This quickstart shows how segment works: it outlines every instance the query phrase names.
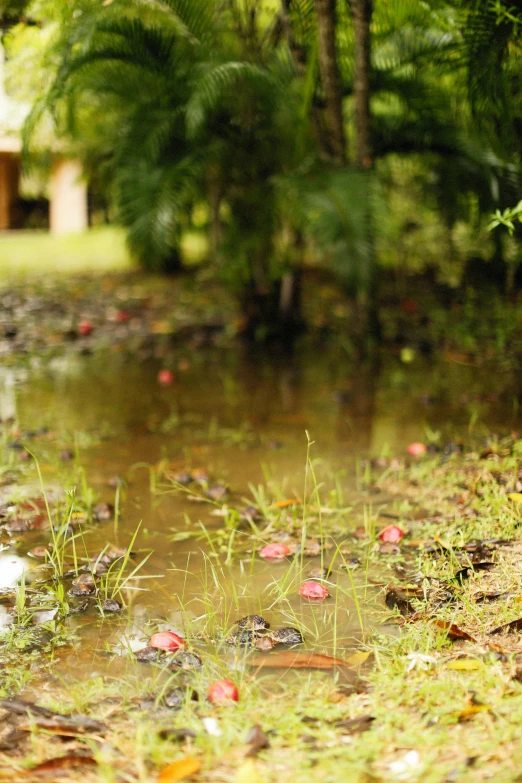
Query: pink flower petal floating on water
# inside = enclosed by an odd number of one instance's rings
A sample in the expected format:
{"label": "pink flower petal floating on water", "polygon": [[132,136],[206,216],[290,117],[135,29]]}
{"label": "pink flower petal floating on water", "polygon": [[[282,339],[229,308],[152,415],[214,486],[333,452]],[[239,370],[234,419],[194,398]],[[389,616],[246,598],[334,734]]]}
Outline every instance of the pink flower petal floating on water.
{"label": "pink flower petal floating on water", "polygon": [[173,632],[169,631],[162,632],[158,632],[152,636],[149,642],[150,647],[168,651],[174,651],[185,645],[185,641],[179,636]]}
{"label": "pink flower petal floating on water", "polygon": [[323,585],[313,580],[310,580],[303,583],[300,587],[299,592],[302,597],[312,601],[321,601],[326,599],[329,595],[327,588]]}
{"label": "pink flower petal floating on water", "polygon": [[407,452],[409,456],[416,457],[420,457],[425,455],[427,451],[427,448],[425,444],[420,442],[414,442],[409,444],[407,448]]}
{"label": "pink flower petal floating on water", "polygon": [[404,536],[404,532],[401,528],[396,525],[388,525],[381,530],[378,537],[381,541],[388,543],[396,544],[400,542]]}
{"label": "pink flower petal floating on water", "polygon": [[212,682],[208,689],[207,696],[210,702],[214,704],[223,704],[229,702],[237,702],[239,699],[239,693],[235,684],[229,680],[220,680]]}
{"label": "pink flower petal floating on water", "polygon": [[270,562],[275,562],[282,561],[291,554],[291,549],[287,545],[279,543],[275,543],[271,544],[268,544],[261,549],[259,554],[264,559]]}

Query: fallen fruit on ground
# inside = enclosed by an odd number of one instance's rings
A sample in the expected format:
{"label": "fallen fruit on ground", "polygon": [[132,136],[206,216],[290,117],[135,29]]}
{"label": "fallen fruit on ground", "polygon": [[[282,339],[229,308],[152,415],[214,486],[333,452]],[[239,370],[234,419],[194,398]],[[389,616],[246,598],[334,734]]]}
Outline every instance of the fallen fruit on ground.
{"label": "fallen fruit on ground", "polygon": [[89,319],[85,319],[79,322],[78,331],[81,336],[87,336],[91,334],[94,328],[92,323]]}
{"label": "fallen fruit on ground", "polygon": [[262,558],[268,561],[274,562],[283,560],[291,554],[291,550],[286,544],[273,543],[275,544],[269,544],[263,547],[259,553]]}
{"label": "fallen fruit on ground", "polygon": [[159,632],[152,636],[149,642],[150,647],[167,651],[174,651],[185,645],[185,641],[179,636],[173,632],[169,631]]}
{"label": "fallen fruit on ground", "polygon": [[221,704],[233,701],[236,702],[239,700],[239,693],[235,684],[229,680],[219,680],[213,682],[209,687],[207,695],[210,702],[214,704]]}
{"label": "fallen fruit on ground", "polygon": [[396,544],[400,542],[404,536],[404,533],[402,529],[396,525],[388,525],[381,530],[378,537],[382,542]]}
{"label": "fallen fruit on ground", "polygon": [[415,457],[419,457],[425,455],[427,451],[427,448],[425,444],[420,442],[414,442],[409,444],[407,448],[407,452],[409,456]]}
{"label": "fallen fruit on ground", "polygon": [[171,385],[174,380],[174,375],[169,369],[164,369],[159,371],[157,378],[159,384],[165,386]]}
{"label": "fallen fruit on ground", "polygon": [[302,597],[312,601],[321,601],[326,599],[329,595],[327,588],[323,585],[315,581],[311,580],[303,583],[300,587],[299,592]]}

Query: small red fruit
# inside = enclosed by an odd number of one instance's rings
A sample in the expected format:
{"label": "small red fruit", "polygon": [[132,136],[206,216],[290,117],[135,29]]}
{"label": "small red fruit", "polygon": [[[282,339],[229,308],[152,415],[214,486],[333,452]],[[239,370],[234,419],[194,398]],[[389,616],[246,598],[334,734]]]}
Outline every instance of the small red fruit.
{"label": "small red fruit", "polygon": [[168,369],[164,369],[159,371],[157,378],[159,384],[164,386],[168,386],[172,384],[174,380],[174,376],[172,372]]}
{"label": "small red fruit", "polygon": [[409,456],[416,457],[420,457],[426,454],[427,450],[426,445],[420,442],[414,442],[409,444],[407,448],[407,452]]}
{"label": "small red fruit", "polygon": [[395,525],[388,525],[381,530],[378,537],[382,541],[388,543],[396,544],[400,542],[403,538],[404,534],[403,530],[399,527]]}
{"label": "small red fruit", "polygon": [[150,638],[149,645],[151,647],[167,651],[174,651],[185,645],[184,640],[179,636],[173,632],[169,631],[159,632],[155,634]]}
{"label": "small red fruit", "polygon": [[239,693],[235,684],[229,680],[219,680],[213,682],[208,689],[207,695],[210,702],[214,704],[223,704],[229,702],[237,702],[239,699]]}
{"label": "small red fruit", "polygon": [[329,593],[326,587],[315,581],[311,580],[303,583],[300,587],[299,592],[302,597],[312,601],[321,601],[326,599],[329,595]]}
{"label": "small red fruit", "polygon": [[274,543],[272,544],[268,544],[262,548],[259,554],[264,559],[270,562],[276,562],[284,560],[287,556],[291,554],[291,549],[287,545],[279,543]]}
{"label": "small red fruit", "polygon": [[79,322],[78,331],[81,336],[87,336],[91,334],[94,328],[92,323],[89,319],[85,319]]}
{"label": "small red fruit", "polygon": [[116,321],[119,323],[124,323],[128,321],[130,317],[130,315],[128,311],[124,309],[119,309],[116,313]]}

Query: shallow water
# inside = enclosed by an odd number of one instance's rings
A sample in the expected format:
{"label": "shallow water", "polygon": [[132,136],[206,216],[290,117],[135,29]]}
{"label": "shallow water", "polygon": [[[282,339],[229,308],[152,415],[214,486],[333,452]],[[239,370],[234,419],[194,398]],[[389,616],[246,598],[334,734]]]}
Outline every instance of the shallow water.
{"label": "shallow water", "polygon": [[[29,371],[2,370],[0,382],[0,418],[15,416],[23,433],[44,426],[56,434],[58,447],[77,449],[77,459],[101,500],[114,502],[115,490],[107,485],[111,476],[124,476],[128,485],[121,492],[121,519],[103,523],[85,535],[90,554],[101,550],[107,543],[125,546],[141,522],[135,561],[152,552],[140,575],[125,592],[128,612],[102,621],[94,610],[68,620],[81,634],[82,644],[61,652],[70,676],[122,673],[122,658],[107,653],[143,646],[153,620],[173,629],[198,631],[205,615],[214,614],[216,623],[230,627],[242,614],[261,613],[275,626],[301,624],[309,649],[338,655],[356,647],[362,633],[350,574],[335,573],[336,596],[318,607],[302,602],[297,593],[300,578],[320,562],[317,558],[305,559],[303,572],[295,571],[286,600],[277,602],[275,585],[287,574],[288,564],[269,564],[245,552],[224,563],[226,552],[213,553],[203,538],[172,541],[174,533],[219,526],[222,520],[211,515],[212,506],[192,503],[184,493],[151,494],[148,466],[165,459],[175,468],[205,468],[212,480],[226,481],[235,498],[251,498],[250,487],[272,481],[281,498],[303,494],[308,434],[314,443],[311,452],[321,475],[335,473],[349,505],[364,502],[356,488],[357,461],[364,456],[403,452],[407,443],[441,431],[441,440],[496,430],[507,432],[520,426],[518,378],[500,366],[474,367],[443,358],[401,363],[397,357],[385,357],[378,367],[356,366],[338,352],[314,351],[293,358],[286,355],[268,357],[238,349],[232,353],[209,351],[183,356],[174,369],[175,383],[164,389],[157,384],[158,361],[138,362],[117,353],[92,356],[68,356]],[[35,576],[35,564],[24,553],[45,540],[40,533],[28,533],[13,548],[0,554],[0,587],[15,584],[26,564],[28,581]],[[34,447],[49,487],[68,480],[71,468],[48,456],[48,447],[37,440]],[[379,621],[382,600],[377,589],[359,589],[365,621],[369,626]],[[356,514],[347,513],[346,532],[354,527]],[[353,579],[361,586],[365,576],[356,570]],[[231,652],[222,651],[231,666]]]}

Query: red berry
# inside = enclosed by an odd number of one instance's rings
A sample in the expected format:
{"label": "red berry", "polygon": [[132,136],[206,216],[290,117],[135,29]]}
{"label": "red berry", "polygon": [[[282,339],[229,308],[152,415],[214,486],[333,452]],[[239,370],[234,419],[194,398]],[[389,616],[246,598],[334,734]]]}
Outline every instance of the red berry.
{"label": "red berry", "polygon": [[418,442],[414,442],[409,444],[407,448],[407,452],[410,456],[415,457],[419,457],[425,455],[427,451],[425,444]]}
{"label": "red berry", "polygon": [[214,704],[223,704],[231,701],[236,702],[239,700],[239,693],[235,684],[229,680],[219,680],[213,682],[208,689],[207,695],[210,702]]}
{"label": "red berry", "polygon": [[312,601],[321,601],[326,599],[329,595],[329,593],[326,587],[315,581],[311,580],[303,583],[300,587],[299,592],[302,597]]}
{"label": "red berry", "polygon": [[259,554],[264,559],[271,562],[275,562],[284,560],[291,553],[291,549],[286,544],[274,543],[266,545],[262,548]]}
{"label": "red berry", "polygon": [[167,369],[162,369],[158,374],[157,379],[160,384],[164,386],[167,386],[172,384],[174,380],[174,376],[172,372]]}
{"label": "red berry", "polygon": [[81,336],[88,336],[93,330],[93,325],[91,321],[87,319],[85,319],[80,322],[78,327],[78,331]]}
{"label": "red berry", "polygon": [[184,640],[179,636],[173,632],[169,631],[159,632],[155,634],[150,638],[149,645],[151,647],[167,651],[174,651],[185,645]]}
{"label": "red berry", "polygon": [[403,530],[399,527],[395,525],[388,525],[381,530],[378,537],[382,541],[388,543],[396,544],[400,542],[403,538],[404,534]]}

